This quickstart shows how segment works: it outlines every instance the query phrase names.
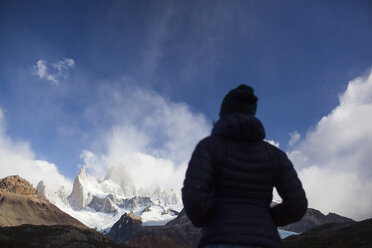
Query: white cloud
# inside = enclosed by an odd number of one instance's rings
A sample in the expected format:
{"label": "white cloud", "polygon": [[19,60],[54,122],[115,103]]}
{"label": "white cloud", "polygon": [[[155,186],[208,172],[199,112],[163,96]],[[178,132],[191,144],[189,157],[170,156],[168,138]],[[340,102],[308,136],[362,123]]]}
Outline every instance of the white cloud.
{"label": "white cloud", "polygon": [[302,180],[309,199],[310,206],[325,212],[331,211],[357,219],[367,218],[372,216],[372,168],[371,164],[372,156],[372,74],[372,70],[367,78],[360,77],[350,81],[345,92],[339,96],[339,105],[333,109],[331,113],[321,119],[314,130],[310,131],[302,141],[295,145],[289,155],[295,165],[299,170],[299,174]]}
{"label": "white cloud", "polygon": [[169,2],[165,5],[161,5],[157,6],[160,7],[148,20],[151,24],[149,29],[147,30],[146,45],[142,52],[142,57],[141,74],[145,75],[146,77],[151,78],[159,65],[161,60],[165,54],[166,48],[166,42],[168,41],[170,34],[169,26],[171,23],[172,18],[175,14],[175,7],[173,3]]}
{"label": "white cloud", "polygon": [[[102,178],[109,168],[117,166],[124,166],[130,175],[137,189],[158,185],[163,188],[172,187],[178,189],[182,186],[185,171],[192,152],[198,141],[209,134],[211,126],[202,114],[192,112],[186,104],[172,102],[154,92],[138,88],[121,91],[108,87],[105,92],[103,98],[105,102],[99,102],[98,107],[104,106],[102,111],[106,111],[106,115],[96,109],[89,108],[89,118],[96,119],[94,113],[102,118],[113,119],[115,123],[105,135],[95,142],[105,147],[97,152],[85,151],[82,155],[84,163],[90,173]],[[110,109],[109,114],[106,109]]]}
{"label": "white cloud", "polygon": [[40,79],[44,79],[56,85],[59,84],[59,80],[62,78],[67,78],[70,69],[75,67],[75,63],[73,59],[67,58],[64,59],[59,61],[48,66],[48,65],[47,61],[43,60],[38,60],[35,66],[33,66],[33,74],[38,76]]}
{"label": "white cloud", "polygon": [[59,173],[55,164],[40,160],[36,160],[33,152],[30,147],[29,143],[21,141],[15,141],[6,135],[6,125],[4,115],[2,109],[0,109],[0,179],[12,175],[18,175],[27,180],[36,187],[39,180],[44,180],[45,184],[52,190],[57,191],[61,185],[65,185],[66,189],[69,190],[73,187],[71,181],[67,179]]}
{"label": "white cloud", "polygon": [[273,141],[275,140],[264,140],[270,144],[275,146],[279,148],[280,147],[280,143],[278,142]]}
{"label": "white cloud", "polygon": [[290,138],[289,145],[292,146],[298,142],[300,140],[301,136],[297,131],[292,132],[290,134]]}

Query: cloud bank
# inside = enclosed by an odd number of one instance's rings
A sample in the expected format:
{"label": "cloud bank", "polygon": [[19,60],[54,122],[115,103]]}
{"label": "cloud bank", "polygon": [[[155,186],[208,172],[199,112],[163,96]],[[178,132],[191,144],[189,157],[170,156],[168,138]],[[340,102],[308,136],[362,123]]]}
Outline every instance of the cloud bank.
{"label": "cloud bank", "polygon": [[279,149],[280,147],[280,143],[273,140],[264,140],[274,146],[278,147]]}
{"label": "cloud bank", "polygon": [[37,76],[41,79],[44,79],[48,81],[53,84],[58,85],[61,78],[67,78],[69,74],[70,69],[75,67],[75,63],[73,59],[69,58],[64,59],[52,64],[49,66],[47,61],[43,60],[39,60],[37,61],[35,66],[33,66],[33,74]]}
{"label": "cloud bank", "polygon": [[364,219],[372,216],[372,148],[372,70],[367,77],[360,77],[350,81],[345,92],[339,96],[339,105],[319,121],[316,127],[294,146],[289,155],[298,170],[309,200],[309,205],[322,211],[326,212],[330,211],[357,219]]}
{"label": "cloud bank", "polygon": [[35,188],[40,180],[44,180],[45,184],[53,191],[57,191],[61,185],[65,185],[67,191],[71,190],[72,186],[72,182],[60,174],[55,164],[40,160],[36,160],[34,153],[30,147],[29,143],[22,141],[15,141],[6,134],[6,124],[4,114],[0,107],[0,179],[12,175],[18,175],[32,183]]}
{"label": "cloud bank", "polygon": [[101,91],[101,100],[97,104],[97,108],[86,109],[90,119],[105,118],[113,122],[113,126],[93,143],[102,145],[99,151],[85,150],[81,156],[89,172],[98,177],[103,178],[108,170],[114,167],[121,167],[131,179],[135,185],[136,189],[158,186],[162,188],[171,188],[179,189],[182,185],[186,168],[192,152],[198,141],[209,134],[211,126],[203,115],[192,111],[187,104],[173,102],[152,91],[141,88],[135,88],[120,90],[108,87]]}
{"label": "cloud bank", "polygon": [[290,137],[289,146],[293,146],[295,144],[300,140],[301,136],[299,132],[297,131],[292,132],[290,133]]}

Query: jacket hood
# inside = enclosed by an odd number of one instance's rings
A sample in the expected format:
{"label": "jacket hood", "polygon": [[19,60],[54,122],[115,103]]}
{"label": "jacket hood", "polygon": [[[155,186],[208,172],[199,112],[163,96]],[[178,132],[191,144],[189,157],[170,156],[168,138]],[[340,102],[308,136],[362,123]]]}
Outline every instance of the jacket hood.
{"label": "jacket hood", "polygon": [[225,137],[234,139],[252,141],[257,141],[265,139],[265,132],[264,128],[262,124],[258,119],[253,116],[247,114],[239,113],[233,113],[235,114],[230,114],[222,116],[217,122],[212,130],[212,135]]}

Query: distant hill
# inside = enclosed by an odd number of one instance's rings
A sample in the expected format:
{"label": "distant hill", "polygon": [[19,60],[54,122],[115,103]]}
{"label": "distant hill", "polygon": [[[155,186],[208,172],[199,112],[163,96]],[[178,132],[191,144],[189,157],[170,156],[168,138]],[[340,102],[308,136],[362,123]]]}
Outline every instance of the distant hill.
{"label": "distant hill", "polygon": [[304,217],[299,221],[280,228],[280,229],[294,232],[301,233],[305,232],[313,228],[329,223],[349,223],[354,222],[354,220],[338,215],[334,213],[330,213],[327,215],[322,214],[321,212],[315,209],[309,208],[308,209]]}
{"label": "distant hill", "polygon": [[69,225],[81,228],[87,228],[84,224],[62,211],[50,202],[26,180],[18,176],[10,176],[0,180],[0,226],[18,226],[23,224],[44,225]]}
{"label": "distant hill", "polygon": [[284,246],[286,248],[372,248],[372,218],[364,221],[359,222],[339,223],[330,223],[310,230],[300,235],[291,236],[283,240]]}

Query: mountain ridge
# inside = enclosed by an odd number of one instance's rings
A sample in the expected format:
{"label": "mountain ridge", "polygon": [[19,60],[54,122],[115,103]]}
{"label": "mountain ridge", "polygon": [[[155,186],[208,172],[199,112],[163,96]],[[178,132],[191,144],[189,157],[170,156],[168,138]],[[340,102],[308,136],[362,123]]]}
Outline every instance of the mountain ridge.
{"label": "mountain ridge", "polygon": [[318,210],[312,208],[308,208],[305,215],[300,221],[293,223],[290,224],[283,227],[279,227],[279,229],[289,231],[300,233],[305,232],[311,229],[325,224],[332,223],[350,223],[355,221],[349,218],[345,217],[344,217],[334,213],[329,213],[325,215]]}

